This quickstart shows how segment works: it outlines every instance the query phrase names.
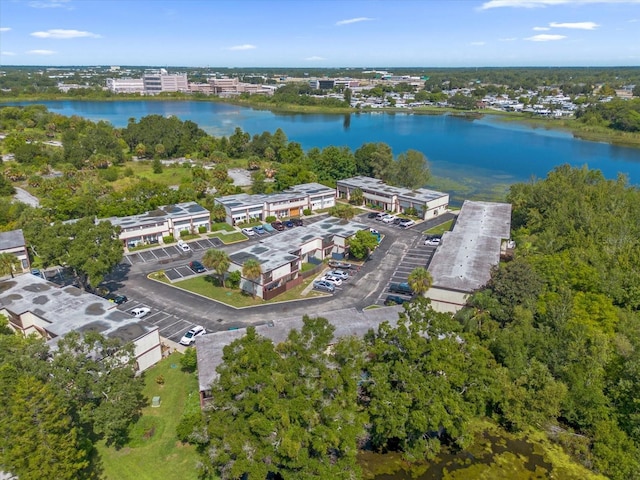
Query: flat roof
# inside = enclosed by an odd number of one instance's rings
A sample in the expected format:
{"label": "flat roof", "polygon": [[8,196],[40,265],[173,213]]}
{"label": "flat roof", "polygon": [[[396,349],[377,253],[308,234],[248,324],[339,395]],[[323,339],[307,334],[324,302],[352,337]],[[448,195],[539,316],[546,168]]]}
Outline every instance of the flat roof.
{"label": "flat roof", "polygon": [[120,226],[123,230],[134,227],[139,227],[161,223],[170,218],[174,218],[191,217],[204,214],[209,214],[210,212],[196,202],[186,202],[178,204],[161,206],[154,210],[146,212],[142,214],[123,217],[112,217],[100,219],[97,221],[108,221],[113,225]]}
{"label": "flat roof", "polygon": [[[115,304],[103,298],[72,286],[61,287],[34,275],[24,274],[0,283],[0,309],[5,309],[15,315],[20,315],[30,312],[47,322],[45,329],[53,335],[60,337],[72,331],[84,332],[95,331],[109,338],[118,338],[124,343],[133,341],[158,328],[142,319],[137,319],[128,314],[117,309]],[[57,343],[54,338],[50,343]]]}
{"label": "flat roof", "polygon": [[500,250],[502,239],[510,239],[511,213],[511,205],[506,203],[480,202],[466,200],[464,203],[456,221],[453,230],[444,234],[440,245],[436,250],[428,269],[432,276],[434,287],[470,293],[482,287],[489,281],[491,269],[500,262]]}
{"label": "flat roof", "polygon": [[391,196],[395,195],[402,199],[410,200],[414,202],[422,202],[426,203],[440,198],[450,196],[446,193],[440,192],[424,188],[411,189],[402,187],[398,187],[387,185],[381,180],[370,177],[362,176],[358,176],[336,181],[338,186],[343,185],[355,188],[359,188],[364,191],[369,191],[375,193],[381,193],[387,196]]}
{"label": "flat roof", "polygon": [[[309,314],[311,318],[325,317],[335,328],[334,339],[350,336],[362,337],[371,329],[377,329],[384,321],[388,321],[393,327],[397,324],[398,314],[405,310],[402,306],[398,306],[384,307],[360,312],[352,308]],[[239,329],[208,334],[196,338],[196,344],[199,385],[200,391],[207,390],[217,377],[216,368],[222,363],[223,351],[224,347],[245,335],[246,329]],[[257,334],[269,339],[276,344],[285,341],[290,331],[294,329],[300,330],[304,324],[301,316],[281,318],[266,325],[255,326]]]}
{"label": "flat roof", "polygon": [[368,226],[355,222],[347,222],[335,217],[328,217],[310,225],[292,228],[273,236],[266,237],[258,243],[238,251],[230,255],[231,261],[241,266],[249,257],[261,263],[263,273],[268,272],[300,258],[293,253],[297,251],[305,244],[316,239],[331,240],[336,236],[348,238],[361,230],[367,230]]}
{"label": "flat roof", "polygon": [[312,182],[291,187],[281,192],[269,194],[256,194],[252,195],[244,193],[237,194],[216,198],[217,202],[231,209],[242,208],[260,207],[267,203],[272,203],[303,199],[311,196],[322,195],[335,195],[335,190],[331,188],[318,183]]}
{"label": "flat roof", "polygon": [[18,247],[23,247],[26,245],[22,229],[10,231],[4,232],[0,232],[0,251],[5,250],[12,249]]}

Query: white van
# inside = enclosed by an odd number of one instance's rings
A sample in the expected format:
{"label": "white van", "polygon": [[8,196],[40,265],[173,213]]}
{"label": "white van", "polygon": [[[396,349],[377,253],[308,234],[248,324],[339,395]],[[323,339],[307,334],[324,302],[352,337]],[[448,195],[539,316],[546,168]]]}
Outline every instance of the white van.
{"label": "white van", "polygon": [[182,240],[179,240],[177,244],[178,248],[182,251],[184,252],[188,252],[191,251],[191,250],[188,244]]}

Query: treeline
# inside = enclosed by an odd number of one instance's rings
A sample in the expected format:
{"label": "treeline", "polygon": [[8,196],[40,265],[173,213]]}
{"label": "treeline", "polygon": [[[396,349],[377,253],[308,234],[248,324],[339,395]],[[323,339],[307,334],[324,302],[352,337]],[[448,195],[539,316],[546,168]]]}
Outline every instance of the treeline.
{"label": "treeline", "polygon": [[[49,112],[44,106],[0,107],[0,129],[8,133],[2,143],[3,151],[14,155],[14,161],[3,164],[0,191],[7,195],[13,194],[13,184],[25,183],[41,201],[41,209],[36,213],[28,209],[22,211],[5,201],[7,221],[2,228],[21,228],[29,215],[43,216],[52,220],[65,220],[89,216],[105,217],[133,215],[152,210],[161,205],[198,200],[219,216],[220,212],[214,205],[212,190],[217,196],[241,192],[232,182],[226,171],[232,162],[242,161],[245,167],[253,171],[252,193],[279,191],[300,183],[320,182],[333,187],[337,180],[357,175],[365,175],[380,178],[391,184],[413,188],[425,185],[429,178],[428,164],[422,153],[411,150],[394,157],[391,147],[383,143],[365,144],[354,152],[347,147],[328,146],[323,149],[313,148],[305,153],[299,143],[290,141],[281,129],[252,136],[238,127],[231,136],[212,137],[193,122],[153,115],[130,121],[125,128],[119,129],[104,121],[96,123],[77,117],[66,117]],[[176,177],[177,189],[143,178],[136,179],[131,161],[135,156],[139,160],[153,160],[153,171],[160,174],[164,168],[160,160],[179,157],[197,159],[200,164],[189,165]]]}
{"label": "treeline", "polygon": [[[628,132],[640,132],[640,99],[624,100],[615,98],[608,102],[593,103],[577,112],[575,117],[587,125],[604,126],[616,130]],[[638,96],[640,96],[640,85],[638,85]]]}
{"label": "treeline", "polygon": [[599,172],[561,166],[544,180],[513,186],[508,197],[513,206],[513,230],[518,245],[514,259],[496,268],[487,287],[473,295],[456,317],[432,311],[427,300],[419,298],[408,304],[397,325],[384,324],[364,337],[333,338],[333,327],[322,319],[304,319],[304,326],[277,345],[248,329],[247,335],[226,347],[205,413],[185,416],[179,429],[182,438],[200,446],[206,471],[224,478],[316,478],[359,478],[354,452],[364,448],[382,452],[399,451],[409,464],[433,458],[443,447],[456,452],[472,443],[471,420],[488,417],[511,432],[542,431],[588,468],[616,480],[640,479],[640,420],[637,404],[640,393],[640,272],[640,191],[627,185],[625,179],[605,180]]}

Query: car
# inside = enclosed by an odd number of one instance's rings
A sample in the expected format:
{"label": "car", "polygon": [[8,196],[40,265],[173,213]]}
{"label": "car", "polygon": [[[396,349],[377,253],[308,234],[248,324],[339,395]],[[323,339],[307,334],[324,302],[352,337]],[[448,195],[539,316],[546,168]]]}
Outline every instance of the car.
{"label": "car", "polygon": [[376,215],[375,220],[380,221],[389,216],[390,216],[390,214],[383,212],[381,212]]}
{"label": "car", "polygon": [[313,282],[313,288],[319,290],[325,291],[326,292],[333,293],[335,290],[335,285],[327,281],[323,280],[317,280]]}
{"label": "car", "polygon": [[271,225],[275,230],[280,231],[284,230],[285,228],[284,224],[280,221],[274,221],[276,222],[272,222]]}
{"label": "car", "polygon": [[263,235],[267,233],[262,225],[258,225],[258,226],[253,227],[254,232],[258,234],[259,235]]}
{"label": "car", "polygon": [[393,220],[393,224],[396,225],[400,225],[405,219],[398,217],[397,217]]}
{"label": "car", "polygon": [[206,271],[206,269],[203,264],[198,261],[193,261],[189,263],[189,267],[196,273],[202,273]]}
{"label": "car", "polygon": [[293,218],[290,220],[294,225],[295,226],[303,226],[303,220],[300,218]]}
{"label": "car", "polygon": [[288,220],[284,222],[285,227],[288,228],[292,228],[296,226],[292,220]]}
{"label": "car", "polygon": [[398,293],[410,295],[413,295],[413,291],[409,285],[408,283],[404,282],[400,283],[391,283],[389,287],[389,291],[393,293]]}
{"label": "car", "polygon": [[352,264],[346,263],[339,261],[332,260],[328,262],[328,266],[333,269],[335,269],[348,270],[352,268]]}
{"label": "car", "polygon": [[275,227],[274,229],[270,224],[268,224],[261,225],[267,233],[275,233],[276,231]]}
{"label": "car", "polygon": [[343,281],[339,278],[328,274],[325,274],[322,278],[322,280],[329,282],[335,285],[336,286],[341,286]]}
{"label": "car", "polygon": [[370,212],[369,214],[368,212],[367,218],[369,219],[373,219],[377,217],[378,213],[376,212]]}
{"label": "car", "polygon": [[38,277],[45,279],[45,277],[41,270],[37,268],[33,268],[32,270],[31,268],[31,274]]}
{"label": "car", "polygon": [[402,228],[409,228],[415,225],[415,221],[414,221],[410,219],[404,219],[400,222],[399,226]]}
{"label": "car", "polygon": [[195,342],[196,338],[199,336],[206,334],[205,328],[201,326],[194,326],[183,335],[179,342],[182,345],[188,346]]}
{"label": "car", "polygon": [[183,240],[179,240],[177,244],[178,247],[181,251],[186,252],[190,252],[191,250],[190,246],[185,242]]}
{"label": "car", "polygon": [[255,236],[256,234],[253,229],[249,228],[242,228],[241,231],[244,234],[248,236]]}
{"label": "car", "polygon": [[400,296],[396,295],[387,295],[384,302],[385,305],[400,305],[406,302],[409,302],[410,300]]}
{"label": "car", "polygon": [[146,316],[150,311],[150,308],[144,307],[137,307],[139,308],[135,308],[130,311],[131,315],[136,318],[142,318]]}
{"label": "car", "polygon": [[424,245],[431,246],[439,246],[441,242],[441,239],[439,238],[430,238],[425,240]]}
{"label": "car", "polygon": [[350,275],[346,272],[342,270],[333,270],[328,272],[328,274],[334,277],[340,278],[343,281],[348,279]]}
{"label": "car", "polygon": [[105,297],[111,302],[116,303],[114,304],[120,305],[127,302],[128,298],[124,295],[120,295],[110,294]]}
{"label": "car", "polygon": [[388,224],[394,223],[393,222],[398,218],[392,215],[387,215],[386,217],[382,218],[382,222]]}

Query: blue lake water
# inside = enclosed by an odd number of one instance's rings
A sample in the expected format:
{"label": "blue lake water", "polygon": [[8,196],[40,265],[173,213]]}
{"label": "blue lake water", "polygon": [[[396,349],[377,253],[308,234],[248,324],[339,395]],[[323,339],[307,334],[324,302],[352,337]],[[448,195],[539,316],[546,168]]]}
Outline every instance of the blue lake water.
{"label": "blue lake water", "polygon": [[282,128],[290,140],[299,142],[305,150],[315,146],[322,148],[329,145],[348,146],[354,150],[367,142],[384,142],[390,145],[396,155],[411,149],[420,150],[428,158],[432,172],[443,181],[450,179],[465,186],[452,187],[456,196],[481,198],[497,192],[504,192],[509,184],[534,178],[542,178],[557,165],[567,163],[601,170],[607,178],[616,178],[619,173],[626,174],[631,184],[640,185],[640,149],[622,147],[576,139],[569,133],[530,127],[526,125],[501,122],[497,117],[487,116],[480,119],[469,119],[448,115],[389,114],[380,112],[344,115],[304,114],[278,114],[268,111],[217,103],[192,101],[140,101],[105,102],[83,101],[57,101],[37,102],[47,106],[51,111],[68,116],[77,115],[94,121],[105,120],[117,127],[125,127],[129,118],[137,119],[150,114],[174,115],[184,120],[192,120],[213,136],[230,135],[237,126],[253,135]]}

